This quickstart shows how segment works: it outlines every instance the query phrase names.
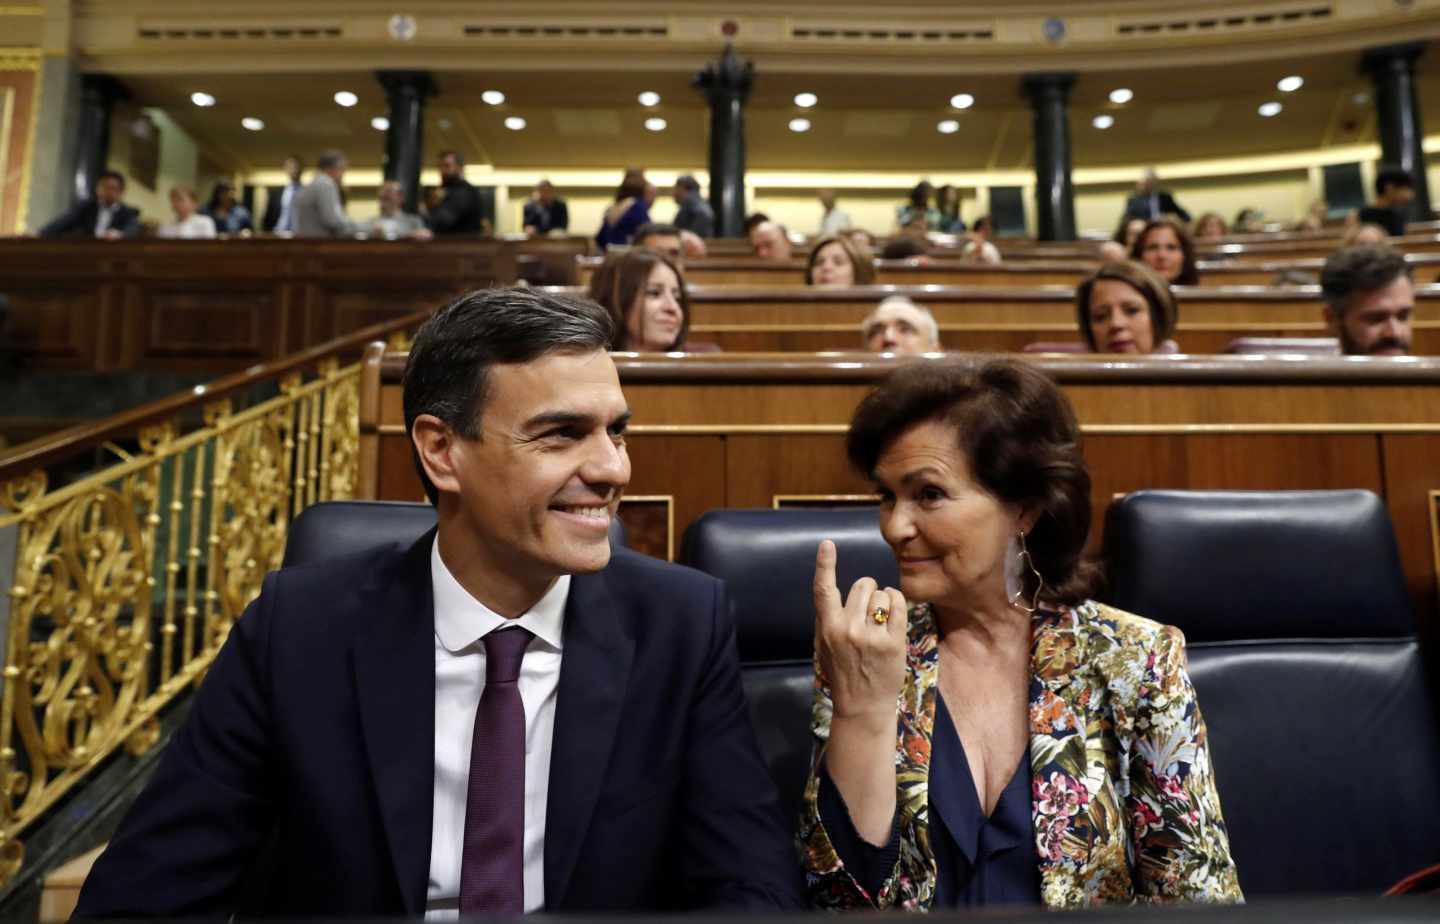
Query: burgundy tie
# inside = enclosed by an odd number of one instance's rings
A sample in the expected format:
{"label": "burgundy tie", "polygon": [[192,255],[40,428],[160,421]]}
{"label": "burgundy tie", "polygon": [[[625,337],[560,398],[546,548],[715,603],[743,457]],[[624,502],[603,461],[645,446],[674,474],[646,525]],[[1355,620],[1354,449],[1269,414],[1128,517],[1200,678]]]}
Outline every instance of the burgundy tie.
{"label": "burgundy tie", "polygon": [[523,880],[525,716],[517,682],[524,652],[534,635],[523,628],[506,628],[492,631],[483,638],[486,650],[485,685],[476,711],[469,773],[460,884],[459,909],[462,916],[485,914],[520,914],[524,912]]}

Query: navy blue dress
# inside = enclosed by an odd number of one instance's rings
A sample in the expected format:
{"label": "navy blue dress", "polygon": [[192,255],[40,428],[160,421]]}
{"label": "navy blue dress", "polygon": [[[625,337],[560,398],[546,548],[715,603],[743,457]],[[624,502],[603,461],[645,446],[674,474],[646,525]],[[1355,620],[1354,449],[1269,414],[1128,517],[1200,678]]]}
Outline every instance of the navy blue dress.
{"label": "navy blue dress", "polygon": [[[1032,825],[1030,756],[1027,749],[989,817],[983,814],[963,745],[943,700],[938,694],[929,779],[929,838],[936,857],[937,879],[933,907],[938,909],[999,905],[1041,905],[1041,883]],[[855,830],[842,796],[822,765],[819,804],[820,816],[841,861],[865,890],[874,897],[893,869],[899,852],[899,826],[892,822],[892,833],[886,847],[876,847],[863,840]]]}

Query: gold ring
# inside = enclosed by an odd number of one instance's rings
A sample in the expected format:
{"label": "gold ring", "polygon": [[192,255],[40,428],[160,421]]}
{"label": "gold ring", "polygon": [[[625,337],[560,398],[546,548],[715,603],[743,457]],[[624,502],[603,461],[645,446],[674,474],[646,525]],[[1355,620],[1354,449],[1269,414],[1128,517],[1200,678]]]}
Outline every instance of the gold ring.
{"label": "gold ring", "polygon": [[873,611],[871,615],[872,620],[878,625],[883,625],[888,622],[889,616],[887,609],[881,606],[877,606]]}

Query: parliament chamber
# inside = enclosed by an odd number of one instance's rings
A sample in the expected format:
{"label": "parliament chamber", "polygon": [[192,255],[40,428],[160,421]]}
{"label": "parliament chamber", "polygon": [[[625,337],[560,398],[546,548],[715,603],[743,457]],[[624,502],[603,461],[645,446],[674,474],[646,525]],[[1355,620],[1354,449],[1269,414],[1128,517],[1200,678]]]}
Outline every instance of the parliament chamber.
{"label": "parliament chamber", "polygon": [[[0,733],[0,917],[50,923],[84,910],[141,918],[230,915],[395,917],[397,907],[276,898],[296,858],[282,810],[232,883],[202,901],[106,906],[86,878],[134,805],[153,813],[167,794],[144,789],[207,740],[231,758],[254,743],[207,724],[206,679],[233,676],[238,622],[278,569],[316,568],[379,548],[409,546],[437,524],[406,403],[427,386],[406,380],[421,328],[443,307],[514,290],[560,306],[595,300],[614,320],[609,350],[629,415],[621,441],[631,470],[607,534],[610,547],[720,577],[728,587],[742,711],[789,828],[834,785],[810,752],[817,681],[816,545],[836,541],[842,592],[860,576],[899,586],[907,573],[880,529],[884,485],[851,464],[852,417],[898,369],[976,367],[1003,356],[1043,373],[1073,410],[1089,485],[1084,559],[1100,576],[1093,599],[1183,632],[1184,687],[1206,710],[1198,741],[1170,742],[1172,772],[1198,750],[1212,760],[1229,850],[1248,905],[1195,909],[1195,920],[1430,920],[1440,885],[1440,225],[1430,197],[1440,166],[1440,27],[1440,2],[1235,2],[909,3],[882,16],[858,5],[478,3],[194,5],[172,0],[0,5],[0,623],[5,641]],[[456,870],[395,855],[407,916],[508,916],[458,898]],[[1109,825],[1145,827],[1148,802],[1049,847],[1037,769],[1028,851],[1103,855]],[[535,906],[527,858],[524,910],[584,912],[561,902],[549,854],[579,851],[579,834],[544,857],[547,904]],[[1089,747],[1082,809],[1103,800],[1095,774],[1122,759]],[[424,776],[391,755],[376,758],[377,790]],[[813,909],[835,899],[800,834]],[[1038,906],[1100,906],[1093,880],[1059,903],[1048,879]],[[1142,894],[1141,832],[1126,843],[1139,901],[1220,893]],[[876,901],[929,909],[902,875]],[[492,362],[522,368],[559,349],[497,344],[526,358]],[[986,916],[1031,921],[1039,911],[1001,904]],[[214,823],[158,814],[167,833]],[[407,811],[429,818],[431,792],[415,791]],[[436,589],[436,678],[446,649]],[[220,805],[232,784],[199,771]],[[177,896],[209,880],[191,864]],[[1114,732],[1094,711],[1089,734]]]}

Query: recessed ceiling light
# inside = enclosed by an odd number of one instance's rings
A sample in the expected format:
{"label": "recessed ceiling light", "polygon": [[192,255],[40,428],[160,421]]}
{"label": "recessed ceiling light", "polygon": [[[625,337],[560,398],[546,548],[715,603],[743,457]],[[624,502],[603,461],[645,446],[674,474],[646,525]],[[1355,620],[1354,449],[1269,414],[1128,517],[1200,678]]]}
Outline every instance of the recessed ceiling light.
{"label": "recessed ceiling light", "polygon": [[244,117],[241,121],[242,127],[251,131],[259,131],[265,129],[265,124],[263,120],[255,117]]}
{"label": "recessed ceiling light", "polygon": [[1267,101],[1259,106],[1257,111],[1260,116],[1268,118],[1279,114],[1283,108],[1281,103],[1274,101]]}
{"label": "recessed ceiling light", "polygon": [[966,93],[960,93],[951,97],[950,104],[953,108],[962,110],[970,108],[975,104],[975,98],[972,94]]}
{"label": "recessed ceiling light", "polygon": [[1367,92],[1362,91],[1354,94],[1351,99],[1352,103],[1358,106],[1363,106],[1369,103],[1370,98]]}
{"label": "recessed ceiling light", "polygon": [[811,92],[803,92],[795,95],[794,100],[795,105],[802,108],[809,108],[815,106],[818,102],[818,96]]}
{"label": "recessed ceiling light", "polygon": [[1113,90],[1109,94],[1109,100],[1116,105],[1123,105],[1130,102],[1134,97],[1134,91],[1128,88],[1118,88]]}
{"label": "recessed ceiling light", "polygon": [[1101,114],[1094,117],[1092,121],[1093,127],[1099,130],[1106,130],[1110,128],[1114,125],[1114,117],[1108,114]]}
{"label": "recessed ceiling light", "polygon": [[216,98],[212,95],[208,93],[200,91],[193,92],[190,98],[193,104],[199,107],[206,108],[214,106],[216,102]]}
{"label": "recessed ceiling light", "polygon": [[482,101],[489,105],[496,106],[503,104],[506,99],[504,92],[496,90],[486,90],[481,95]]}
{"label": "recessed ceiling light", "polygon": [[937,131],[943,134],[952,134],[957,132],[960,126],[958,121],[950,119],[940,121],[937,125]]}
{"label": "recessed ceiling light", "polygon": [[350,91],[339,91],[334,94],[334,100],[338,105],[348,108],[357,105],[359,99],[357,95]]}
{"label": "recessed ceiling light", "polygon": [[645,120],[644,125],[646,129],[653,132],[657,132],[665,130],[667,126],[667,121],[662,118],[650,118]]}
{"label": "recessed ceiling light", "polygon": [[1282,92],[1289,93],[1299,90],[1304,84],[1304,79],[1296,75],[1291,75],[1283,78],[1277,82],[1277,89]]}
{"label": "recessed ceiling light", "polygon": [[651,107],[658,105],[661,100],[660,94],[653,91],[644,91],[639,94],[638,100],[642,106]]}
{"label": "recessed ceiling light", "polygon": [[447,119],[442,118],[437,121],[437,126],[442,130],[447,131],[452,128],[452,123]]}
{"label": "recessed ceiling light", "polygon": [[517,116],[511,116],[504,119],[504,124],[507,129],[518,131],[522,130],[526,127],[527,123],[524,118]]}
{"label": "recessed ceiling light", "polygon": [[807,131],[811,128],[811,124],[810,120],[802,118],[796,118],[789,121],[789,129],[793,132],[802,133]]}
{"label": "recessed ceiling light", "polygon": [[379,131],[388,131],[390,124],[388,118],[383,116],[378,116],[371,119],[370,123],[373,128]]}

